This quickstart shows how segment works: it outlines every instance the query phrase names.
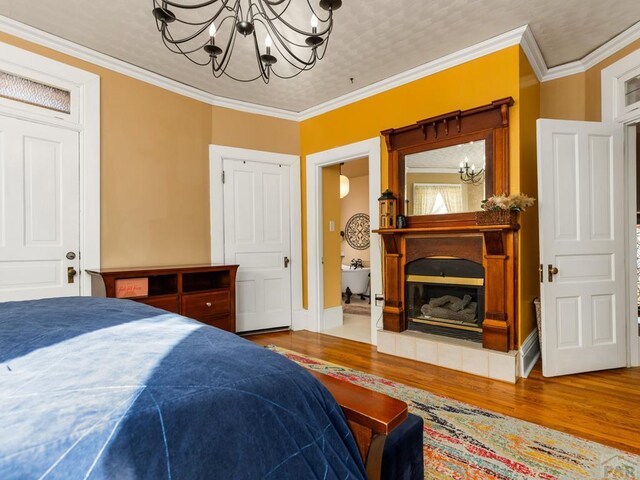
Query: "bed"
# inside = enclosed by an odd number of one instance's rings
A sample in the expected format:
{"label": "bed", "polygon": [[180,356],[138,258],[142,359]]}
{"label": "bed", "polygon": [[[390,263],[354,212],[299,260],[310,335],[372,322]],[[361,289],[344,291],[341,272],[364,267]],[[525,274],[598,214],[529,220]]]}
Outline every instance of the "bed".
{"label": "bed", "polygon": [[190,319],[126,300],[79,297],[0,303],[0,476],[3,480],[31,478],[238,478],[365,478],[365,471],[355,442],[339,406],[326,389],[307,372],[285,358],[238,337]]}
{"label": "bed", "polygon": [[[132,301],[107,298],[75,297],[0,303],[0,479],[35,478],[189,478],[275,478],[364,478],[374,472],[388,478],[420,477],[421,456],[411,452],[421,452],[421,423],[400,420],[395,399],[318,374],[313,375],[289,360],[237,336],[187,318]],[[380,442],[393,427],[398,434]],[[407,438],[413,436],[413,448],[406,448]],[[381,468],[383,444],[386,469]],[[368,458],[366,470],[361,458]]]}

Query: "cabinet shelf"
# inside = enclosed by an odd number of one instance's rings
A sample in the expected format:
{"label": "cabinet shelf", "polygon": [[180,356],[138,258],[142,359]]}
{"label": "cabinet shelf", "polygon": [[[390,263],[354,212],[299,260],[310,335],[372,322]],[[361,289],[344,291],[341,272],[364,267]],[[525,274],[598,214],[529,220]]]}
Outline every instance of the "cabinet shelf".
{"label": "cabinet shelf", "polygon": [[92,296],[116,297],[116,282],[128,279],[145,279],[148,284],[148,292],[146,296],[133,296],[125,298],[176,313],[190,316],[192,318],[235,333],[235,281],[238,265],[192,265],[180,267],[165,267],[151,268],[141,267],[126,269],[87,270],[92,279]]}

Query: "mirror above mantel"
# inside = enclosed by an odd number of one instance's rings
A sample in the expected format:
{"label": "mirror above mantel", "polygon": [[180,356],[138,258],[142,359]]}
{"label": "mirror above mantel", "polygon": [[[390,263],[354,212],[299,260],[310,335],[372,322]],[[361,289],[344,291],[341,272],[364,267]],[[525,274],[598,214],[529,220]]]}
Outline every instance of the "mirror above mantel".
{"label": "mirror above mantel", "polygon": [[405,215],[410,216],[472,212],[480,209],[481,202],[485,197],[486,146],[485,139],[420,152],[406,155],[404,159]]}
{"label": "mirror above mantel", "polygon": [[481,201],[495,193],[509,193],[509,107],[513,105],[513,99],[509,97],[472,109],[452,112],[418,121],[412,125],[383,131],[389,153],[389,188],[398,197],[398,213],[407,216],[407,226],[414,228],[453,225],[471,225],[475,223],[475,211],[480,210]]}

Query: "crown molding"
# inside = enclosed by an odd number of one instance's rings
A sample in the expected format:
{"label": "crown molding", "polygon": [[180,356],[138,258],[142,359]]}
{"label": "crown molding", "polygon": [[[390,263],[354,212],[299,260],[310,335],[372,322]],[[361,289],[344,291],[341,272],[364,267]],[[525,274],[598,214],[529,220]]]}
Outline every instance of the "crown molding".
{"label": "crown molding", "polygon": [[585,72],[586,70],[581,60],[576,61],[554,67],[548,69],[546,73],[541,81],[545,82],[572,75]]}
{"label": "crown molding", "polygon": [[299,115],[295,112],[217,96],[115,58],[14,20],[4,16],[0,15],[0,31],[39,45],[116,72],[198,101],[216,106],[240,111],[296,121]]}
{"label": "crown molding", "polygon": [[448,55],[359,89],[300,112],[298,120],[303,121],[330,111],[350,104],[442,71],[520,43],[522,37],[528,26],[523,26]]}
{"label": "crown molding", "polygon": [[584,66],[585,70],[589,69],[608,58],[617,52],[640,38],[640,22],[638,22],[609,41],[584,57],[581,62]]}
{"label": "crown molding", "polygon": [[549,81],[567,76],[585,72],[640,38],[640,21],[627,29],[584,57],[580,60],[550,68],[544,76],[542,81]]}
{"label": "crown molding", "polygon": [[640,38],[640,22],[638,22],[580,60],[554,67],[548,68],[533,33],[528,25],[523,26],[448,55],[320,104],[300,112],[291,111],[218,96],[190,86],[64,39],[1,15],[0,16],[0,31],[79,59],[190,98],[218,107],[294,121],[303,121],[400,86],[495,52],[514,45],[520,45],[539,81],[544,82],[584,72]]}
{"label": "crown molding", "polygon": [[520,45],[528,60],[538,80],[542,82],[548,71],[547,65],[537,42],[529,26],[527,25],[521,39]]}

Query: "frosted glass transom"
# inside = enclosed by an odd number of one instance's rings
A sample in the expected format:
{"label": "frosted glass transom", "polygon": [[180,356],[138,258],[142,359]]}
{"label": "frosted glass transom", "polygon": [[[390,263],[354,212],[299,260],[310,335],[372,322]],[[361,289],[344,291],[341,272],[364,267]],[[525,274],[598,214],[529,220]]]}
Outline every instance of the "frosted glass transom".
{"label": "frosted glass transom", "polygon": [[71,110],[71,92],[54,87],[5,72],[0,71],[0,97],[9,99],[59,112],[70,114]]}

